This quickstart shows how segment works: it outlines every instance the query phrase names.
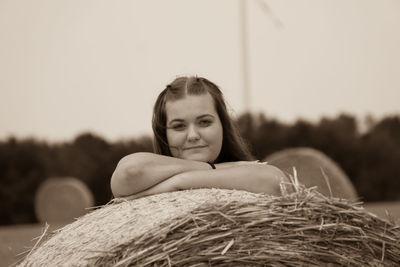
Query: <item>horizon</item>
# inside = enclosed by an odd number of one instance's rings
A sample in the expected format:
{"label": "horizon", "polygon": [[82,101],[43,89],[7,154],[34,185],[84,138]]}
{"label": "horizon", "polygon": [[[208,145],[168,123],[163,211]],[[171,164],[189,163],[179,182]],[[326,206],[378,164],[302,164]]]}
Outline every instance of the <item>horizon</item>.
{"label": "horizon", "polygon": [[[366,134],[373,126],[385,119],[391,118],[395,117],[400,119],[400,114],[387,114],[378,118],[369,114],[362,117],[356,116],[353,114],[342,112],[332,116],[322,116],[315,120],[311,120],[304,118],[298,118],[291,121],[283,121],[278,118],[269,116],[263,113],[251,113],[252,116],[256,118],[261,115],[270,120],[276,120],[279,124],[291,127],[292,126],[299,122],[305,122],[315,126],[325,119],[329,120],[333,120],[338,119],[341,115],[353,117],[356,121],[356,125],[358,133],[362,135]],[[137,140],[144,138],[153,138],[153,131],[136,134],[133,134],[129,136],[122,136],[118,138],[110,138],[94,130],[89,129],[78,132],[74,135],[68,138],[60,139],[52,139],[47,137],[39,136],[22,136],[10,135],[0,138],[0,142],[6,142],[11,139],[15,139],[18,141],[35,140],[33,141],[44,142],[50,144],[55,144],[72,142],[78,137],[82,135],[89,134],[93,135],[102,139],[109,143],[113,143]],[[245,114],[244,112],[236,117],[236,119]],[[372,125],[368,124],[372,123]]]}

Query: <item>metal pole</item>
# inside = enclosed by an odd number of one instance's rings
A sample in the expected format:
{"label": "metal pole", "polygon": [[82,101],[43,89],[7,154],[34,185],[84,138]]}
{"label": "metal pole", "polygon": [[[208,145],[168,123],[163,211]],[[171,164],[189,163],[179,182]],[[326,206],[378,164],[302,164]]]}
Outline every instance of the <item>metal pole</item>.
{"label": "metal pole", "polygon": [[241,58],[242,80],[243,84],[242,85],[244,106],[245,112],[250,112],[250,90],[249,67],[248,43],[247,18],[247,7],[246,0],[239,0],[239,14],[240,26],[241,48]]}

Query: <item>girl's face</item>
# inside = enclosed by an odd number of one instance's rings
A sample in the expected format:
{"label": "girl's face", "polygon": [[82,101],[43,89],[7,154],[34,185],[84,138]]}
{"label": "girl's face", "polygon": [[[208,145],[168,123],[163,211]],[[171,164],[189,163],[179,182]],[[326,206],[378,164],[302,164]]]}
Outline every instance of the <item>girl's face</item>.
{"label": "girl's face", "polygon": [[167,139],[172,156],[183,159],[207,162],[214,162],[217,158],[222,148],[223,131],[222,124],[215,108],[213,98],[209,93],[198,95],[187,95],[182,99],[166,102],[166,107],[167,129],[166,131]]}

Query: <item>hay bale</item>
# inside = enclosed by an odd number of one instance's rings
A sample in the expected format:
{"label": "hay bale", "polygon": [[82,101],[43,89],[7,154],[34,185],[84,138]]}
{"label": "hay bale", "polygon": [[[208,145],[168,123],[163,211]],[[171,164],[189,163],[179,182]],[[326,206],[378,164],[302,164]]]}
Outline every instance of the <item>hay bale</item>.
{"label": "hay bale", "polygon": [[274,197],[242,191],[209,189],[188,190],[161,194],[135,200],[119,202],[115,201],[82,217],[58,231],[29,255],[20,266],[207,266],[321,266],[331,264],[354,266],[394,266],[400,262],[400,228],[392,222],[380,219],[364,210],[359,203],[352,203],[347,199],[329,198],[312,189],[300,189],[296,192],[279,197]]}
{"label": "hay bale", "polygon": [[278,167],[286,173],[293,175],[293,168],[295,166],[300,182],[307,187],[317,186],[317,190],[327,196],[331,196],[356,200],[358,196],[356,190],[348,177],[338,164],[322,152],[311,148],[301,147],[286,149],[273,153],[264,159],[270,164]]}
{"label": "hay bale", "polygon": [[41,222],[58,222],[71,221],[87,213],[87,208],[94,206],[94,198],[89,188],[79,179],[71,177],[54,177],[46,180],[41,184],[35,196],[35,211],[37,219]]}

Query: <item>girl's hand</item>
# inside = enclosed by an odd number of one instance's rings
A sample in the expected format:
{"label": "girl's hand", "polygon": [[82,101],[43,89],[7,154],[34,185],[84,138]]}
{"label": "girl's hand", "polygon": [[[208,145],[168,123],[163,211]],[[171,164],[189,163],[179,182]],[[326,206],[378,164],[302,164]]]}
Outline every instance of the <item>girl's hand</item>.
{"label": "girl's hand", "polygon": [[130,200],[139,198],[151,195],[159,194],[161,193],[177,191],[181,189],[179,186],[177,177],[175,176],[172,177],[161,182],[145,190],[140,192],[123,198],[127,200]]}

